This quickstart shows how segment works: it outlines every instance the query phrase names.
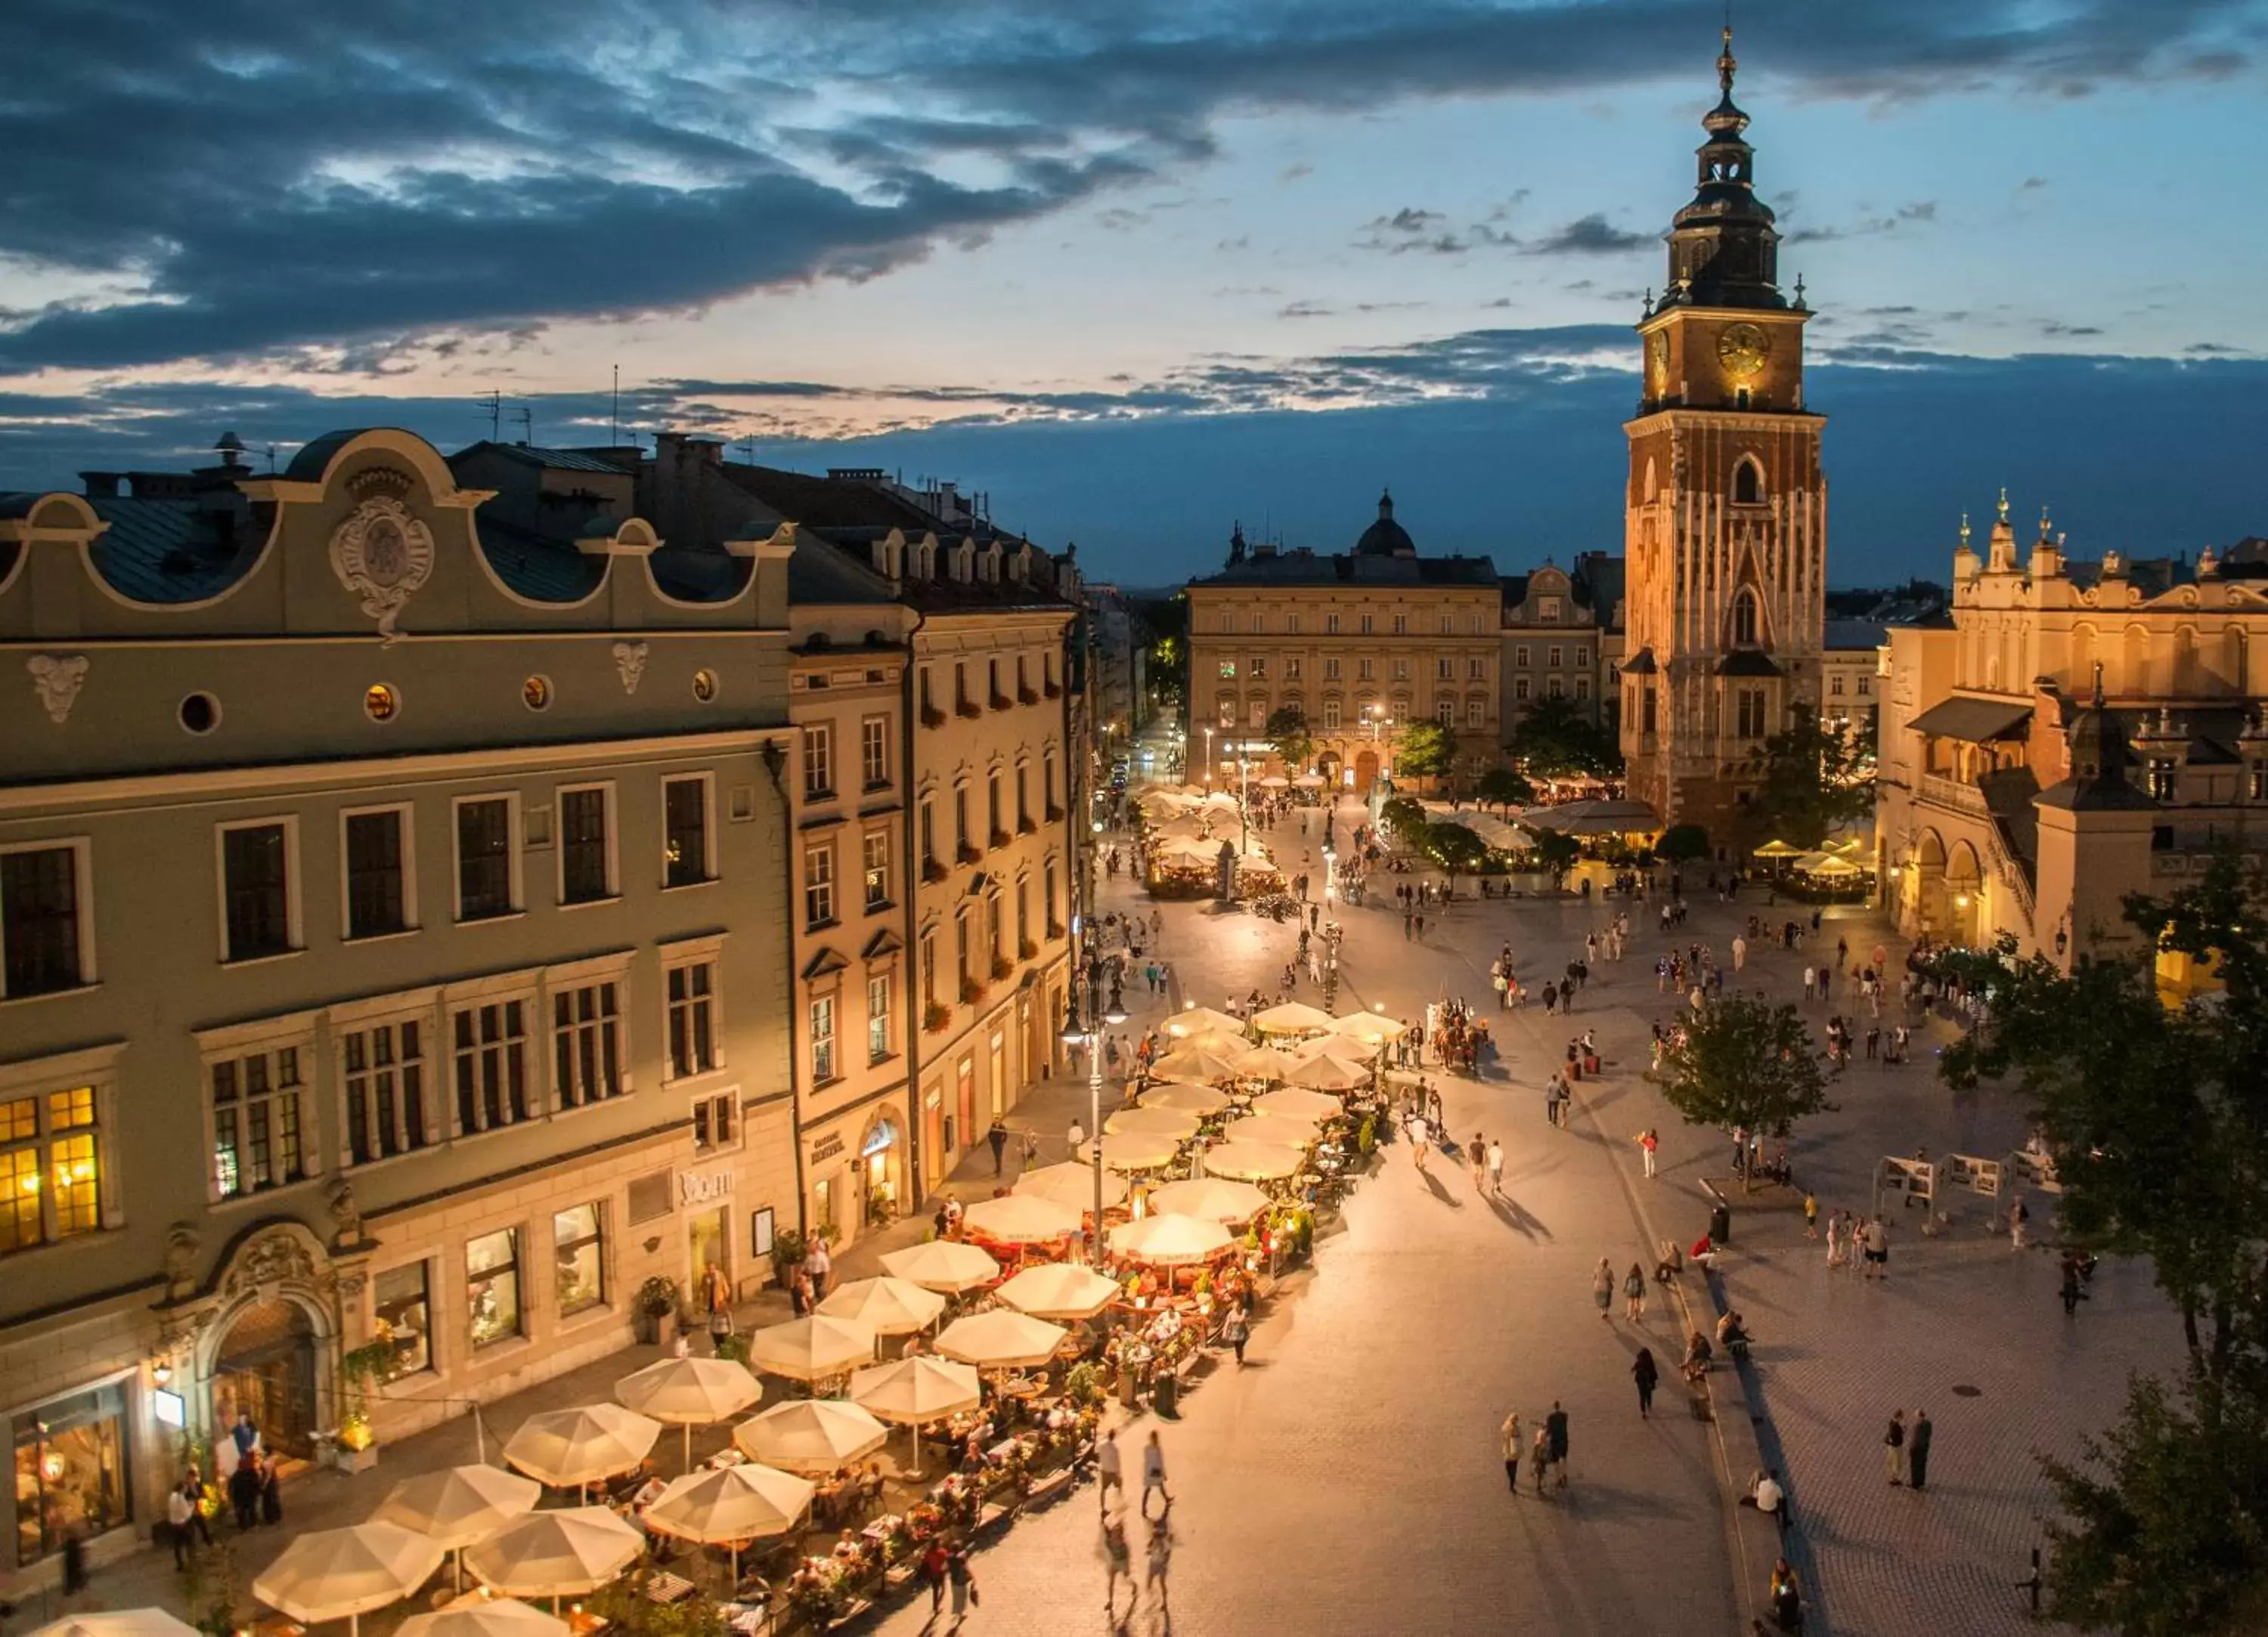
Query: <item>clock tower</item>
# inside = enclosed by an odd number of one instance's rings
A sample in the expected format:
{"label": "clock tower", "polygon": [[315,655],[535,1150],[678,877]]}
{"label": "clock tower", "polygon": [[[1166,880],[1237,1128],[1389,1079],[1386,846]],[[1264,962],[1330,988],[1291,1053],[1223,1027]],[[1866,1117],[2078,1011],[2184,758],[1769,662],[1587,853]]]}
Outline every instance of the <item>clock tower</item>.
{"label": "clock tower", "polygon": [[1799,279],[1793,301],[1778,290],[1774,215],[1755,195],[1748,117],[1732,100],[1735,64],[1728,27],[1718,65],[1722,97],[1705,118],[1697,190],[1668,232],[1668,288],[1657,305],[1651,297],[1638,328],[1643,356],[1643,394],[1635,417],[1624,424],[1631,452],[1626,507],[1628,657],[1620,676],[1619,723],[1631,796],[1650,804],[1665,824],[1700,824],[1722,857],[1749,841],[1742,811],[1761,782],[1763,741],[1786,726],[1793,706],[1818,703],[1823,609],[1826,489],[1819,457],[1823,418],[1805,409],[1801,330],[1808,317]]}

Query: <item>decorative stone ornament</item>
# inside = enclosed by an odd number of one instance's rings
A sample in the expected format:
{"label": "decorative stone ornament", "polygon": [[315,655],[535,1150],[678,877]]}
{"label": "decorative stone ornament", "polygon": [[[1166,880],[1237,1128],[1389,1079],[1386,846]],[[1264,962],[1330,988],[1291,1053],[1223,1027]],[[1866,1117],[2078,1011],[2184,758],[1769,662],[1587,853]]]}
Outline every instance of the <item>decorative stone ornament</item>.
{"label": "decorative stone ornament", "polygon": [[627,694],[635,694],[642,678],[648,654],[648,644],[643,641],[617,641],[613,645],[613,655],[617,666],[618,675]]}
{"label": "decorative stone ornament", "polygon": [[85,656],[34,655],[26,662],[41,704],[53,723],[59,725],[65,723],[81,691],[91,663]]}
{"label": "decorative stone ornament", "polygon": [[357,474],[350,488],[364,497],[333,532],[329,546],[330,562],[343,586],[359,598],[362,612],[376,620],[383,643],[389,645],[398,639],[394,622],[410,598],[430,578],[435,554],[433,536],[425,524],[410,512],[399,496],[409,485],[399,474],[381,470]]}

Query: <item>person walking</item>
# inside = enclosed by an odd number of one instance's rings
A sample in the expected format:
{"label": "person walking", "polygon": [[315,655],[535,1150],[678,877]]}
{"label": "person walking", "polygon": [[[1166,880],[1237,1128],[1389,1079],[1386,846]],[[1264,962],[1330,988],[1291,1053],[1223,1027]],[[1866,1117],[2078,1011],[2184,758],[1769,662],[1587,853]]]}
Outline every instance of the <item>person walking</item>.
{"label": "person walking", "polygon": [[1161,1516],[1150,1531],[1147,1542],[1145,1590],[1152,1589],[1158,1609],[1162,1612],[1167,1610],[1170,1561],[1174,1540],[1168,1516]]}
{"label": "person walking", "polygon": [[1659,1379],[1658,1366],[1649,1347],[1641,1347],[1632,1362],[1631,1372],[1636,1385],[1642,1418],[1650,1416],[1651,1406]]}
{"label": "person walking", "polygon": [[965,1544],[957,1540],[947,1555],[946,1572],[950,1586],[953,1619],[949,1629],[957,1628],[965,1622],[969,1607],[980,1601],[977,1586]]}
{"label": "person walking", "polygon": [[1929,1457],[1933,1433],[1933,1426],[1925,1409],[1918,1409],[1909,1432],[1907,1446],[1908,1453],[1909,1487],[1919,1493],[1925,1488]]}
{"label": "person walking", "polygon": [[1884,1435],[1885,1464],[1889,1484],[1900,1487],[1904,1481],[1904,1450],[1907,1440],[1907,1432],[1903,1410],[1894,1410]]}
{"label": "person walking", "polygon": [[942,1608],[948,1585],[950,1551],[946,1535],[940,1534],[932,1537],[921,1559],[921,1571],[930,1588],[932,1601],[930,1623],[933,1623]]}
{"label": "person walking", "polygon": [[1803,1208],[1806,1226],[1805,1236],[1807,1239],[1816,1240],[1818,1237],[1817,1222],[1818,1205],[1815,1195],[1807,1190],[1803,1203]]}
{"label": "person walking", "polygon": [[1147,1520],[1150,1498],[1153,1490],[1161,1499],[1165,1509],[1171,1509],[1172,1497],[1167,1484],[1166,1464],[1158,1431],[1152,1428],[1143,1453],[1144,1485],[1140,1505],[1141,1515]]}
{"label": "person walking", "polygon": [[[814,1304],[828,1295],[831,1281],[831,1254],[828,1249],[827,1231],[814,1230],[805,1261],[806,1271],[809,1274],[812,1286],[812,1299]],[[724,1278],[720,1268],[719,1278]]]}
{"label": "person walking", "polygon": [[1569,1417],[1556,1399],[1545,1422],[1550,1460],[1556,1471],[1556,1488],[1564,1492],[1568,1484],[1569,1433]]}
{"label": "person walking", "polygon": [[2008,1215],[2011,1251],[2021,1251],[2026,1246],[2026,1230],[2029,1219],[2029,1211],[2024,1200],[2019,1198],[2012,1203]]}
{"label": "person walking", "polygon": [[1469,1153],[1474,1188],[1476,1195],[1486,1193],[1486,1162],[1487,1144],[1484,1134],[1476,1131],[1472,1141]]}
{"label": "person walking", "polygon": [[1231,1347],[1240,1369],[1244,1362],[1244,1352],[1248,1336],[1248,1328],[1241,1305],[1231,1305],[1222,1325],[1221,1340]]}
{"label": "person walking", "polygon": [[1004,1153],[1009,1133],[1003,1119],[996,1115],[987,1131],[986,1139],[992,1154],[996,1177],[1002,1175]]}
{"label": "person walking", "polygon": [[1601,1257],[1594,1272],[1594,1301],[1603,1322],[1610,1322],[1610,1308],[1616,1281],[1610,1263],[1606,1258]]}
{"label": "person walking", "polygon": [[1869,1279],[1887,1280],[1888,1243],[1887,1229],[1877,1215],[1865,1224],[1862,1233],[1863,1245],[1863,1274]]}
{"label": "person walking", "polygon": [[1625,1301],[1625,1318],[1631,1323],[1643,1322],[1646,1299],[1646,1281],[1640,1264],[1633,1261],[1624,1279],[1623,1286]]}
{"label": "person walking", "polygon": [[1649,1127],[1636,1138],[1642,1153],[1644,1176],[1648,1179],[1653,1179],[1657,1173],[1658,1131]]}
{"label": "person walking", "polygon": [[261,1463],[258,1494],[261,1523],[270,1526],[280,1526],[284,1521],[281,1503],[280,1462],[273,1457]]}
{"label": "person walking", "polygon": [[1105,1512],[1102,1526],[1102,1546],[1108,1574],[1106,1589],[1106,1612],[1114,1611],[1116,1587],[1123,1575],[1130,1587],[1130,1616],[1133,1601],[1138,1601],[1138,1588],[1135,1585],[1130,1569],[1130,1553],[1126,1538],[1123,1521],[1121,1516]]}
{"label": "person walking", "polygon": [[1430,1147],[1428,1122],[1423,1112],[1413,1115],[1409,1121],[1409,1134],[1413,1164],[1422,1178],[1427,1174],[1427,1153]]}
{"label": "person walking", "polygon": [[1550,1443],[1547,1429],[1539,1426],[1534,1435],[1530,1448],[1530,1460],[1533,1486],[1539,1497],[1543,1494],[1545,1476],[1550,1463]]}
{"label": "person walking", "polygon": [[246,1532],[257,1525],[260,1500],[259,1456],[255,1450],[243,1451],[227,1482],[227,1490],[238,1530]]}
{"label": "person walking", "polygon": [[169,1536],[177,1570],[185,1572],[188,1568],[192,1541],[192,1519],[197,1516],[197,1509],[189,1497],[186,1483],[169,1491],[166,1502],[166,1520]]}
{"label": "person walking", "polygon": [[1838,1210],[1830,1214],[1826,1229],[1826,1263],[1830,1271],[1846,1266],[1843,1240],[1844,1221],[1842,1211]]}
{"label": "person walking", "polygon": [[1502,1180],[1505,1160],[1504,1149],[1500,1140],[1491,1139],[1488,1144],[1487,1164],[1490,1193],[1492,1197],[1502,1198]]}
{"label": "person walking", "polygon": [[1123,1497],[1123,1458],[1115,1429],[1105,1433],[1096,1449],[1095,1458],[1099,1501],[1107,1509],[1112,1491],[1116,1489],[1122,1501]]}
{"label": "person walking", "polygon": [[1517,1476],[1523,1451],[1519,1413],[1516,1409],[1508,1412],[1500,1428],[1500,1446],[1509,1491],[1514,1494],[1518,1494]]}

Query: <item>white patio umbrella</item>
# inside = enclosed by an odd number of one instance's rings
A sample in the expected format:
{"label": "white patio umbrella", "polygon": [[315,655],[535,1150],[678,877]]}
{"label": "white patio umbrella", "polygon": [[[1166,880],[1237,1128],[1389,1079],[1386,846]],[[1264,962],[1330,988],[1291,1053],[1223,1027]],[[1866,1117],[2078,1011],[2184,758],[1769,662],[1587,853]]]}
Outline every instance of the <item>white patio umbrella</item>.
{"label": "white patio umbrella", "polygon": [[[1061,1163],[1023,1172],[1014,1185],[1014,1193],[1031,1197],[1047,1199],[1086,1211],[1093,1209],[1094,1174],[1091,1164]],[[1106,1172],[1103,1178],[1103,1200],[1107,1208],[1124,1202],[1129,1186],[1122,1176]],[[1163,1087],[1145,1095],[1145,1102],[1153,1104],[1166,1091],[1189,1092],[1205,1090],[1208,1096],[1220,1096],[1202,1087]]]}
{"label": "white patio umbrella", "polygon": [[1219,1221],[1170,1213],[1145,1217],[1110,1230],[1109,1247],[1117,1253],[1152,1266],[1170,1266],[1205,1261],[1233,1244],[1234,1237]]}
{"label": "white patio umbrella", "polygon": [[1278,1116],[1312,1122],[1333,1119],[1345,1112],[1343,1100],[1327,1091],[1291,1085],[1255,1098],[1252,1106],[1256,1114]]}
{"label": "white patio umbrella", "polygon": [[647,1529],[703,1545],[729,1544],[731,1550],[731,1585],[738,1588],[738,1552],[742,1541],[775,1537],[792,1530],[807,1512],[816,1487],[811,1481],[760,1464],[686,1474],[672,1481],[641,1516]]}
{"label": "white patio umbrella", "polygon": [[944,1297],[909,1281],[886,1275],[852,1281],[836,1288],[818,1305],[820,1315],[865,1324],[880,1336],[908,1335],[925,1328],[940,1316],[946,1303]]}
{"label": "white patio umbrella", "polygon": [[1319,1053],[1302,1057],[1283,1077],[1286,1089],[1305,1089],[1312,1094],[1359,1090],[1371,1084],[1372,1072],[1368,1067],[1351,1065],[1328,1054]]}
{"label": "white patio umbrella", "polygon": [[1114,1112],[1104,1120],[1105,1134],[1154,1136],[1178,1141],[1195,1134],[1199,1123],[1197,1115],[1165,1106],[1147,1105]]}
{"label": "white patio umbrella", "polygon": [[[1208,1085],[1174,1082],[1146,1090],[1142,1094],[1142,1107],[1168,1109],[1202,1117],[1219,1112],[1228,1105],[1229,1099],[1226,1093]],[[1020,1191],[1024,1185],[1020,1180],[1018,1186]]]}
{"label": "white patio umbrella", "polygon": [[1270,774],[1256,782],[1263,788],[1275,789],[1289,788],[1290,781],[1282,775]]}
{"label": "white patio umbrella", "polygon": [[695,1425],[705,1426],[733,1418],[755,1403],[762,1397],[762,1385],[747,1368],[732,1359],[688,1357],[663,1359],[617,1381],[616,1396],[625,1406],[661,1422],[681,1426],[684,1468],[690,1469],[690,1431]]}
{"label": "white patio umbrella", "polygon": [[1247,1183],[1208,1176],[1157,1188],[1150,1196],[1150,1203],[1154,1211],[1233,1224],[1245,1223],[1269,1207],[1269,1198],[1262,1190]]}
{"label": "white patio umbrella", "polygon": [[1206,807],[1229,812],[1236,811],[1238,804],[1236,796],[1226,791],[1216,791],[1204,797],[1201,804]]}
{"label": "white patio umbrella", "polygon": [[752,1459],[784,1471],[826,1473],[871,1453],[887,1439],[887,1428],[861,1406],[839,1399],[809,1399],[784,1402],[737,1426],[733,1433],[734,1444]]}
{"label": "white patio umbrella", "polygon": [[251,1585],[254,1598],[305,1625],[346,1618],[352,1632],[358,1633],[359,1614],[387,1606],[416,1589],[438,1567],[446,1553],[439,1542],[391,1523],[373,1522],[298,1536]]}
{"label": "white patio umbrella", "polygon": [[755,1369],[807,1383],[843,1373],[873,1360],[876,1347],[876,1331],[865,1323],[814,1314],[758,1330],[749,1337],[750,1365]]}
{"label": "white patio umbrella", "polygon": [[1203,1157],[1205,1169],[1211,1175],[1248,1181],[1276,1180],[1293,1176],[1304,1161],[1300,1149],[1269,1142],[1229,1141],[1206,1150]]}
{"label": "white patio umbrella", "polygon": [[394,1484],[373,1516],[374,1521],[391,1523],[428,1537],[455,1554],[457,1583],[461,1587],[462,1550],[534,1509],[541,1497],[541,1486],[535,1480],[489,1465],[469,1464],[424,1474]]}
{"label": "white patio umbrella", "polygon": [[[1171,1140],[1132,1134],[1105,1138],[1101,1141],[1102,1162],[1106,1169],[1129,1172],[1152,1170],[1171,1164],[1179,1151],[1180,1144]],[[1083,1164],[1091,1164],[1096,1145],[1092,1139],[1079,1147],[1077,1156]]]}
{"label": "white patio umbrella", "polygon": [[1205,1044],[1186,1044],[1160,1056],[1150,1068],[1149,1077],[1156,1081],[1190,1083],[1205,1083],[1238,1077],[1242,1072],[1241,1061],[1248,1053],[1241,1046],[1225,1050]]}
{"label": "white patio umbrella", "polygon": [[1322,775],[1312,773],[1303,773],[1293,779],[1292,783],[1295,787],[1304,789],[1313,789],[1323,787],[1328,782]]}
{"label": "white patio umbrella", "polygon": [[1246,1025],[1242,1020],[1230,1014],[1202,1006],[1191,1005],[1169,1017],[1167,1024],[1167,1032],[1179,1041],[1210,1032],[1219,1032],[1241,1040],[1245,1036]]}
{"label": "white patio umbrella", "polygon": [[638,1530],[604,1506],[534,1511],[467,1553],[468,1567],[490,1590],[515,1597],[578,1596],[593,1590],[615,1578],[642,1554],[646,1542]]}
{"label": "white patio umbrella", "polygon": [[1274,1082],[1282,1080],[1292,1072],[1299,1060],[1293,1053],[1276,1046],[1262,1046],[1247,1049],[1240,1058],[1241,1078]]}
{"label": "white patio umbrella", "polygon": [[1343,1066],[1367,1073],[1379,1057],[1379,1047],[1360,1038],[1335,1031],[1329,1033],[1302,1041],[1293,1049],[1292,1055],[1302,1060],[1326,1058]]}
{"label": "white patio umbrella", "polygon": [[996,1308],[957,1320],[940,1332],[936,1344],[939,1354],[980,1369],[1001,1369],[1033,1367],[1048,1362],[1068,1333],[1068,1329],[1007,1308]]}
{"label": "white patio umbrella", "polygon": [[885,1254],[880,1259],[888,1274],[934,1291],[955,1294],[991,1282],[999,1277],[999,1262],[978,1247],[951,1241],[935,1240]]}
{"label": "white patio umbrella", "polygon": [[1301,1002],[1291,1002],[1260,1011],[1256,1017],[1255,1024],[1263,1035],[1275,1034],[1307,1035],[1323,1032],[1334,1026],[1332,1016]]}
{"label": "white patio umbrella", "polygon": [[1404,1031],[1399,1021],[1375,1013],[1357,1012],[1335,1019],[1333,1031],[1377,1048],[1400,1038]]}
{"label": "white patio umbrella", "polygon": [[649,1453],[661,1431],[659,1421],[619,1406],[602,1404],[530,1415],[504,1444],[504,1459],[529,1476],[557,1487],[582,1487],[636,1469]]}
{"label": "white patio umbrella", "polygon": [[482,1598],[461,1606],[408,1617],[397,1629],[396,1637],[570,1637],[571,1628],[566,1620],[513,1598]]}
{"label": "white patio umbrella", "polygon": [[1277,1146],[1303,1150],[1318,1141],[1322,1133],[1311,1118],[1287,1113],[1255,1114],[1225,1128],[1227,1144]]}
{"label": "white patio umbrella", "polygon": [[1029,1266],[1005,1281],[995,1293],[1008,1305],[1036,1318],[1056,1320],[1090,1318],[1117,1299],[1121,1289],[1116,1281],[1080,1265],[1057,1263]]}
{"label": "white patio umbrella", "polygon": [[33,1630],[30,1637],[201,1637],[198,1629],[157,1608],[136,1609],[75,1614]]}
{"label": "white patio umbrella", "polygon": [[1013,1193],[977,1201],[966,1208],[963,1219],[965,1230],[1008,1244],[1042,1244],[1064,1237],[1079,1230],[1084,1219],[1076,1208],[1042,1198]]}
{"label": "white patio umbrella", "polygon": [[976,1406],[981,1402],[981,1388],[976,1371],[966,1364],[924,1354],[858,1371],[850,1383],[850,1398],[880,1419],[914,1428],[914,1476],[918,1477],[921,1426]]}

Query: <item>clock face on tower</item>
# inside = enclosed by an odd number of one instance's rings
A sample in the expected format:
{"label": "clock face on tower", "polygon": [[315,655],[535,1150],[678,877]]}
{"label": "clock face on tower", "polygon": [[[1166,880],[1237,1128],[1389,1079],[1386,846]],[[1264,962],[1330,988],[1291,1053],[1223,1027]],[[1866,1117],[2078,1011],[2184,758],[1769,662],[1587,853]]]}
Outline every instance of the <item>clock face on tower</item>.
{"label": "clock face on tower", "polygon": [[1717,351],[1727,374],[1742,381],[1759,374],[1767,361],[1771,347],[1770,336],[1755,324],[1742,322],[1727,326],[1718,336]]}

